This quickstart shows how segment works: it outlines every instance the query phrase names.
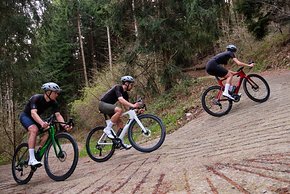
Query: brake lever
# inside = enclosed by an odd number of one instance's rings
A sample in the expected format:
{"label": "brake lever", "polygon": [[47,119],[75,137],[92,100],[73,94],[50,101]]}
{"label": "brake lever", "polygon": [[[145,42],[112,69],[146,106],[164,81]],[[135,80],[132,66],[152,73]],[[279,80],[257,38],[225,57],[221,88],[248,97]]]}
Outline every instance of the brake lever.
{"label": "brake lever", "polygon": [[71,117],[67,123],[69,125],[73,127],[74,127],[74,123],[72,118]]}

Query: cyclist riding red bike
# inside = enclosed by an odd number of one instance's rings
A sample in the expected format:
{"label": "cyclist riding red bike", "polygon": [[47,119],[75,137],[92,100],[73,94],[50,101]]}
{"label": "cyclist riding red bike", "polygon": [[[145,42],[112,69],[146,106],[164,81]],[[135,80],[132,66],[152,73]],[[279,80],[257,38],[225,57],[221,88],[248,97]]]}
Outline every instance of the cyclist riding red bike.
{"label": "cyclist riding red bike", "polygon": [[222,66],[227,64],[229,60],[229,59],[233,59],[233,60],[236,64],[240,66],[244,66],[253,67],[255,63],[247,64],[240,61],[236,58],[235,53],[237,51],[237,47],[231,44],[226,47],[227,51],[218,54],[209,60],[209,61],[206,65],[206,72],[210,75],[217,76],[222,78],[226,78],[226,82],[225,87],[223,94],[223,96],[224,96],[231,100],[234,100],[234,96],[233,98],[229,93],[229,91],[232,85],[232,80],[233,76],[236,72],[227,69]]}
{"label": "cyclist riding red bike", "polygon": [[[43,121],[39,116],[47,110],[47,109],[52,108],[53,113],[56,115],[56,119],[60,122],[65,122],[59,110],[58,104],[56,99],[61,91],[61,88],[57,84],[52,82],[49,82],[42,85],[41,89],[44,89],[44,94],[36,94],[31,97],[25,107],[24,111],[20,115],[20,121],[23,126],[29,133],[28,139],[29,153],[29,160],[28,165],[39,167],[42,165],[40,161],[37,161],[34,154],[35,150],[37,135],[41,128],[46,128],[50,125],[45,121]],[[46,141],[48,137],[48,134],[44,134],[41,138],[40,146],[42,146]],[[68,125],[63,124],[64,128],[69,131],[72,127]]]}

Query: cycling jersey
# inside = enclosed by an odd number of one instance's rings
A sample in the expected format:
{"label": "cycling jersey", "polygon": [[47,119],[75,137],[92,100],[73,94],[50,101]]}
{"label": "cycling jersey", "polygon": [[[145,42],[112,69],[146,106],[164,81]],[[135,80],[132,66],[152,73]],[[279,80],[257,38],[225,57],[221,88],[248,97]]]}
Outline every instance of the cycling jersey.
{"label": "cycling jersey", "polygon": [[210,60],[212,60],[216,61],[218,64],[222,64],[226,65],[228,63],[229,59],[234,58],[235,58],[235,56],[233,52],[229,51],[225,51],[225,52],[220,53],[215,56]]}
{"label": "cycling jersey", "polygon": [[208,62],[206,66],[206,70],[208,74],[220,77],[223,77],[227,75],[228,71],[228,70],[221,65],[222,64],[226,65],[231,58],[235,58],[235,56],[233,52],[229,51],[225,51],[225,52],[220,53],[215,56]]}
{"label": "cycling jersey", "polygon": [[119,97],[123,97],[124,99],[128,101],[129,98],[128,93],[128,92],[123,89],[122,85],[116,85],[113,87],[105,94],[103,96],[101,99],[102,102],[105,102],[111,104],[115,104],[117,102]]}
{"label": "cycling jersey", "polygon": [[45,99],[43,94],[36,94],[31,97],[25,107],[23,112],[30,116],[31,118],[31,110],[33,109],[37,109],[37,114],[40,115],[46,110],[49,108],[52,108],[52,113],[60,112],[59,111],[58,103],[55,101],[51,101],[47,102]]}

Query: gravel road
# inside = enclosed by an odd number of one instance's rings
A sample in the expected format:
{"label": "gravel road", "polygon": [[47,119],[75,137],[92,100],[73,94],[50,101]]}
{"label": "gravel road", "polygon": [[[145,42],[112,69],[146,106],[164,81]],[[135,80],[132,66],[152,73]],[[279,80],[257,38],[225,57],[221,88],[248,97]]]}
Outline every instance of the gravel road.
{"label": "gravel road", "polygon": [[114,155],[109,161],[102,163],[97,163],[88,158],[81,158],[75,171],[70,178],[62,182],[55,182],[47,176],[43,167],[36,171],[30,182],[25,185],[16,185],[11,173],[11,165],[0,166],[0,193],[112,193],[195,193],[200,194],[205,193],[224,194],[255,193],[259,194],[282,193],[290,193],[290,74],[289,70],[261,73],[270,84],[271,92],[269,100],[262,104],[251,101],[244,93],[240,102],[234,104],[230,114],[220,118],[213,117],[204,112],[174,133],[167,135],[165,142],[157,151],[150,153],[141,153],[133,149],[129,150],[117,150]]}

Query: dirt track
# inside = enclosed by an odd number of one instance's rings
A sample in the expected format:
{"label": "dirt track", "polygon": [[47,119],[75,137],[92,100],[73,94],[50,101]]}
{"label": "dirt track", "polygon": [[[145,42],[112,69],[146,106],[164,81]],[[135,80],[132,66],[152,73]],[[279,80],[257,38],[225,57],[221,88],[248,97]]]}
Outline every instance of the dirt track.
{"label": "dirt track", "polygon": [[276,72],[263,74],[271,87],[271,95],[267,102],[260,104],[252,101],[243,94],[241,101],[233,105],[233,108],[229,114],[221,118],[215,118],[204,112],[197,118],[167,137],[162,147],[157,151],[145,154],[132,149],[128,151],[118,150],[110,160],[104,163],[96,163],[88,158],[81,158],[73,175],[64,182],[55,182],[48,177],[43,168],[39,169],[27,185],[21,186],[16,184],[11,174],[11,165],[0,166],[0,193],[198,193],[227,193],[231,194],[240,193],[290,193],[290,71]]}

